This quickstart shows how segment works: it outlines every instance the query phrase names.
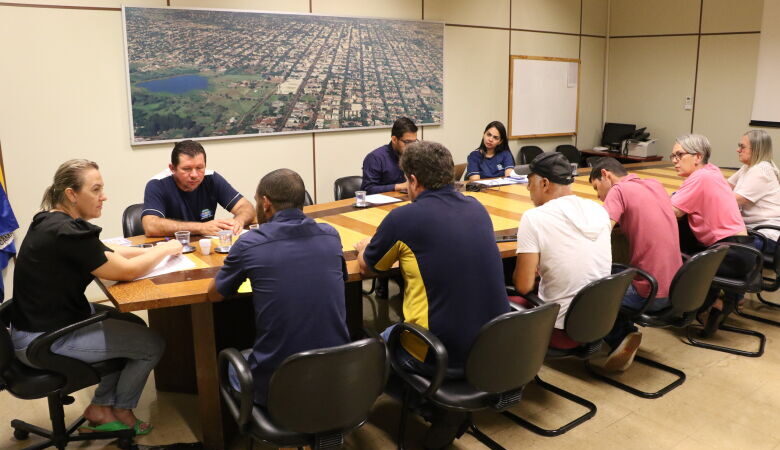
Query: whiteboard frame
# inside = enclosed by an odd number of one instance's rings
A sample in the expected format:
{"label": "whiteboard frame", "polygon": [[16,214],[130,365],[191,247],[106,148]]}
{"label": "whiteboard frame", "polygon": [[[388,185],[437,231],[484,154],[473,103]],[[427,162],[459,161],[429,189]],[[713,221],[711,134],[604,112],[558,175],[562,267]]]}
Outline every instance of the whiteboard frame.
{"label": "whiteboard frame", "polygon": [[[579,125],[579,99],[581,80],[581,60],[574,58],[544,57],[540,56],[517,55],[510,55],[509,68],[510,68],[509,83],[508,107],[509,111],[508,122],[509,134],[508,138],[513,139],[535,138],[563,136],[576,136]],[[550,133],[542,134],[515,135],[512,130],[513,116],[513,104],[516,99],[514,97],[514,80],[515,60],[536,60],[577,63],[577,87],[575,117],[575,130],[571,132]]]}

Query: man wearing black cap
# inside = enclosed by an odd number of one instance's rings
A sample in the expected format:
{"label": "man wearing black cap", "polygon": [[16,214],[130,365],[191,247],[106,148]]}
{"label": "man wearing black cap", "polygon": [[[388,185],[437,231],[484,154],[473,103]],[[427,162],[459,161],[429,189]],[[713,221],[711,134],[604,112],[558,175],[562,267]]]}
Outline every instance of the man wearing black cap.
{"label": "man wearing black cap", "polygon": [[564,319],[571,301],[578,291],[591,281],[607,276],[611,273],[611,262],[610,219],[603,207],[597,203],[574,195],[570,186],[574,179],[572,166],[562,153],[546,152],[539,155],[529,164],[516,167],[515,172],[521,175],[528,175],[528,190],[536,208],[526,211],[521,218],[518,230],[517,262],[514,277],[514,284],[520,295],[533,291],[537,272],[541,275],[538,294],[541,301],[557,303],[561,306],[550,346],[561,348],[572,348],[579,345],[563,333]]}

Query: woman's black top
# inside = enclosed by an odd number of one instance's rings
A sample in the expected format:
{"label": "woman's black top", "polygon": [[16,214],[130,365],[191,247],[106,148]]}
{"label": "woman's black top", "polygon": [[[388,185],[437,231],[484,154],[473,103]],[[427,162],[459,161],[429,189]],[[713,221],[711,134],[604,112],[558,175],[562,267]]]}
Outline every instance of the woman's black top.
{"label": "woman's black top", "polygon": [[105,251],[112,251],[98,239],[102,229],[82,219],[74,219],[64,212],[41,212],[35,215],[19,251],[14,272],[13,296],[14,302],[11,314],[11,322],[15,329],[36,332],[45,332],[55,330],[84,319],[90,315],[90,307],[84,292],[86,288],[94,278],[91,272],[107,262]]}

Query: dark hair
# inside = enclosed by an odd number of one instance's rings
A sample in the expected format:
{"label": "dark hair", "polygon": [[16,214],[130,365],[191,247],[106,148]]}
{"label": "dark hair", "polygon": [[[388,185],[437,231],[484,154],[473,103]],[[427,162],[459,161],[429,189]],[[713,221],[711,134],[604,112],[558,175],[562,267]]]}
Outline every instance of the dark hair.
{"label": "dark hair", "polygon": [[418,132],[418,128],[412,120],[406,117],[401,117],[396,120],[392,126],[391,135],[396,137],[400,139],[404,134],[409,132],[414,133]]}
{"label": "dark hair", "polygon": [[73,159],[65,162],[60,165],[55,173],[52,184],[45,191],[40,206],[42,210],[49,210],[63,203],[65,199],[64,193],[67,188],[71,188],[75,191],[80,191],[83,183],[83,172],[90,169],[99,170],[97,163],[84,159]]}
{"label": "dark hair", "polygon": [[498,130],[501,142],[495,149],[496,154],[503,151],[509,151],[508,139],[506,129],[502,122],[498,121],[491,121],[485,128],[483,132],[483,139],[480,140],[480,144],[478,148],[482,153],[487,152],[484,143],[484,133],[488,131],[491,128],[495,128]]}
{"label": "dark hair", "polygon": [[[293,208],[303,209],[305,201],[305,189],[303,181],[299,174],[289,169],[278,169],[269,173],[262,178],[259,183],[256,192],[258,198],[265,196],[271,203],[276,211]],[[258,210],[262,209],[258,205]]]}
{"label": "dark hair", "polygon": [[420,141],[407,146],[400,159],[400,167],[409,180],[412,174],[424,188],[434,190],[439,189],[454,182],[454,163],[450,152],[441,144],[430,141]]}
{"label": "dark hair", "polygon": [[200,143],[192,140],[184,140],[175,144],[171,154],[171,164],[175,167],[177,167],[179,163],[180,155],[183,154],[193,158],[199,154],[203,154],[205,163],[206,158],[206,154],[204,149]]}
{"label": "dark hair", "polygon": [[[603,169],[608,171],[619,177],[625,176],[629,173],[617,159],[610,157],[602,157],[600,158],[592,158],[596,161],[591,165],[592,169],[589,178],[589,182],[595,180],[599,180],[602,178],[601,171]],[[591,161],[592,157],[587,160]]]}

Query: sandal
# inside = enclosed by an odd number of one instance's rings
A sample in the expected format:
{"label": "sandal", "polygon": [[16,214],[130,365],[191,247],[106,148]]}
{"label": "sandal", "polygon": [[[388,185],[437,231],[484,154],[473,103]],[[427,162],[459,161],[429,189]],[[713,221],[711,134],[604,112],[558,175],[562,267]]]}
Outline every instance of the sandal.
{"label": "sandal", "polygon": [[[130,427],[120,421],[115,421],[97,425],[92,426],[90,425],[82,425],[79,429],[79,433],[105,432],[109,432],[125,430],[132,429]],[[138,434],[137,429],[137,423],[136,426],[136,434]]]}
{"label": "sandal", "polygon": [[[135,433],[137,436],[146,435],[150,433],[153,429],[154,428],[150,423],[146,423],[139,419],[135,423],[134,427]],[[143,424],[148,425],[144,428],[140,428]]]}

